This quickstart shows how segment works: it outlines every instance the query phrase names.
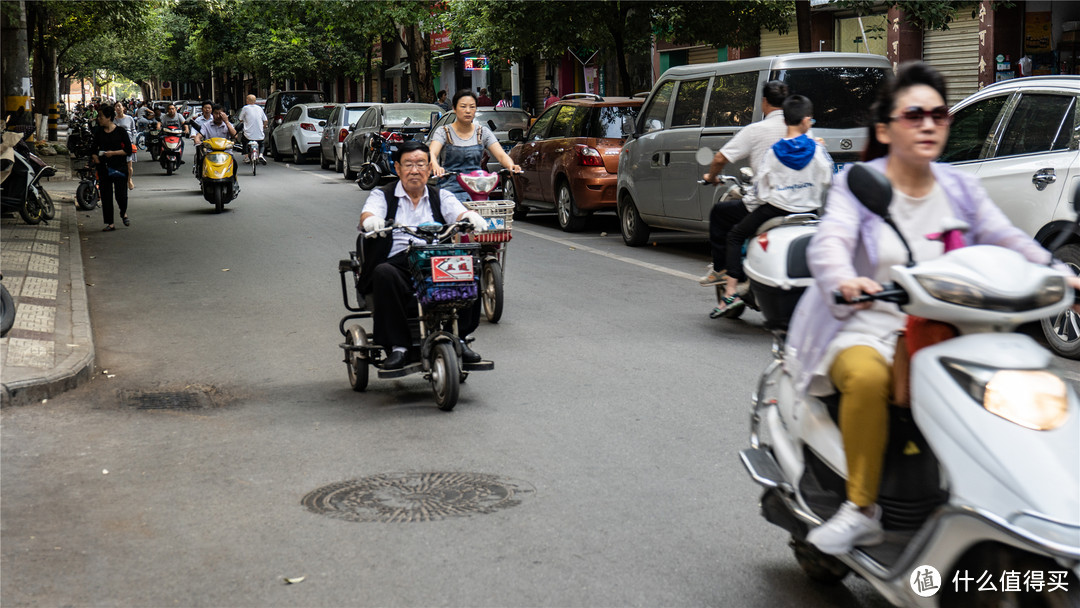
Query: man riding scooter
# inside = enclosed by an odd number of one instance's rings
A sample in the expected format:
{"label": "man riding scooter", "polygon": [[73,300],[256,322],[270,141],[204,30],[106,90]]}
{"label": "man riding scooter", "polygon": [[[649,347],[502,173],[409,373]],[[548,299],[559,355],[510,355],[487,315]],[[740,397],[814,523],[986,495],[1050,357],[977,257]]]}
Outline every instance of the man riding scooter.
{"label": "man riding scooter", "polygon": [[[196,172],[201,171],[202,161],[202,142],[207,139],[220,138],[235,139],[238,133],[228,120],[224,108],[219,104],[213,104],[212,109],[212,120],[208,122],[203,122],[199,132],[194,135],[194,141],[197,147],[197,161]],[[241,191],[234,172],[232,177],[234,195]]]}
{"label": "man riding scooter", "polygon": [[[469,221],[478,232],[484,230],[488,224],[479,213],[469,210],[449,192],[427,184],[431,171],[429,148],[418,141],[405,141],[392,154],[400,179],[372,191],[364,206],[360,220],[360,229],[365,232],[382,230],[390,220],[396,225],[416,226],[428,222]],[[373,335],[375,343],[383,345],[390,353],[382,367],[387,370],[400,369],[409,361],[409,345],[413,343],[408,324],[409,312],[417,309],[406,253],[410,241],[415,239],[408,234],[394,233],[392,237],[386,236],[366,240],[363,247],[370,247],[371,254],[365,255],[360,277],[370,283],[361,291],[373,293]],[[460,312],[458,334],[464,338],[479,326],[480,306],[475,303]],[[481,362],[481,357],[462,340],[462,360],[467,363]]]}

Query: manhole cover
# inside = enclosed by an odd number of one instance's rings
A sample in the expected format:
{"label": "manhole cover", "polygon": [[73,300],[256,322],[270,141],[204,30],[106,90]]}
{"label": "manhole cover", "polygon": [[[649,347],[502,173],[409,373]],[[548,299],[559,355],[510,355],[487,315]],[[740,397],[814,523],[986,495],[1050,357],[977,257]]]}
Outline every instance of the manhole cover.
{"label": "manhole cover", "polygon": [[486,474],[464,473],[397,473],[381,475],[331,484],[310,492],[301,501],[312,512],[350,521],[394,523],[418,522],[489,513],[517,505],[536,490],[527,483]]}
{"label": "manhole cover", "polygon": [[120,396],[123,404],[129,407],[144,410],[185,410],[202,409],[212,405],[206,392],[195,390],[187,391],[160,391],[156,392],[140,391],[123,391]]}

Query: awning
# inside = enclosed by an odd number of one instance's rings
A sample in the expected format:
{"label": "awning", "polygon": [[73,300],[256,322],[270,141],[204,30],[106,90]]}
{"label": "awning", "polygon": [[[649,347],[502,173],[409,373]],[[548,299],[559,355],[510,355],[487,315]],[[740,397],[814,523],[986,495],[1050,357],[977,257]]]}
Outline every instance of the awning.
{"label": "awning", "polygon": [[411,73],[410,67],[408,62],[402,62],[390,68],[386,69],[384,73],[388,77],[392,77],[401,75]]}

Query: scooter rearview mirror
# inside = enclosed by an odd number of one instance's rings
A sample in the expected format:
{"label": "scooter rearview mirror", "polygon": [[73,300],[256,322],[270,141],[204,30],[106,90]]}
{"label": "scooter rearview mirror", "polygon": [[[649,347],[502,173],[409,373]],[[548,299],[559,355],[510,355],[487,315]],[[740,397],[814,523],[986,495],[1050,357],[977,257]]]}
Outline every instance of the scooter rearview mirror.
{"label": "scooter rearview mirror", "polygon": [[856,163],[847,175],[847,185],[854,196],[869,210],[883,219],[886,224],[891,228],[901,241],[908,255],[907,266],[911,267],[915,265],[911,249],[905,237],[892,220],[889,211],[889,207],[893,195],[891,184],[884,174],[868,166],[864,163]]}
{"label": "scooter rearview mirror", "polygon": [[695,154],[695,158],[698,164],[705,166],[711,165],[714,155],[713,151],[707,147],[700,147]]}
{"label": "scooter rearview mirror", "polygon": [[847,185],[854,196],[868,209],[877,215],[885,219],[889,218],[889,207],[892,197],[892,189],[891,184],[883,174],[862,163],[857,163],[852,168],[847,177]]}

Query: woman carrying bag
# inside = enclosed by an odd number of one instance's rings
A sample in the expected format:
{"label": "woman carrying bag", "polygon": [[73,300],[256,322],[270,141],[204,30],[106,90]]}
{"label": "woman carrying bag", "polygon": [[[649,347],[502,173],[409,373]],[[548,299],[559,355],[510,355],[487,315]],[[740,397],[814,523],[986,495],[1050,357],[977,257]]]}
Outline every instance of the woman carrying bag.
{"label": "woman carrying bag", "polygon": [[100,127],[94,134],[94,147],[99,151],[92,155],[91,160],[98,168],[98,172],[103,218],[106,225],[103,231],[115,231],[113,201],[114,193],[124,226],[130,226],[130,221],[127,215],[128,197],[128,156],[134,153],[133,146],[126,130],[117,126],[113,121],[115,117],[115,108],[104,103],[99,110],[97,122]]}

